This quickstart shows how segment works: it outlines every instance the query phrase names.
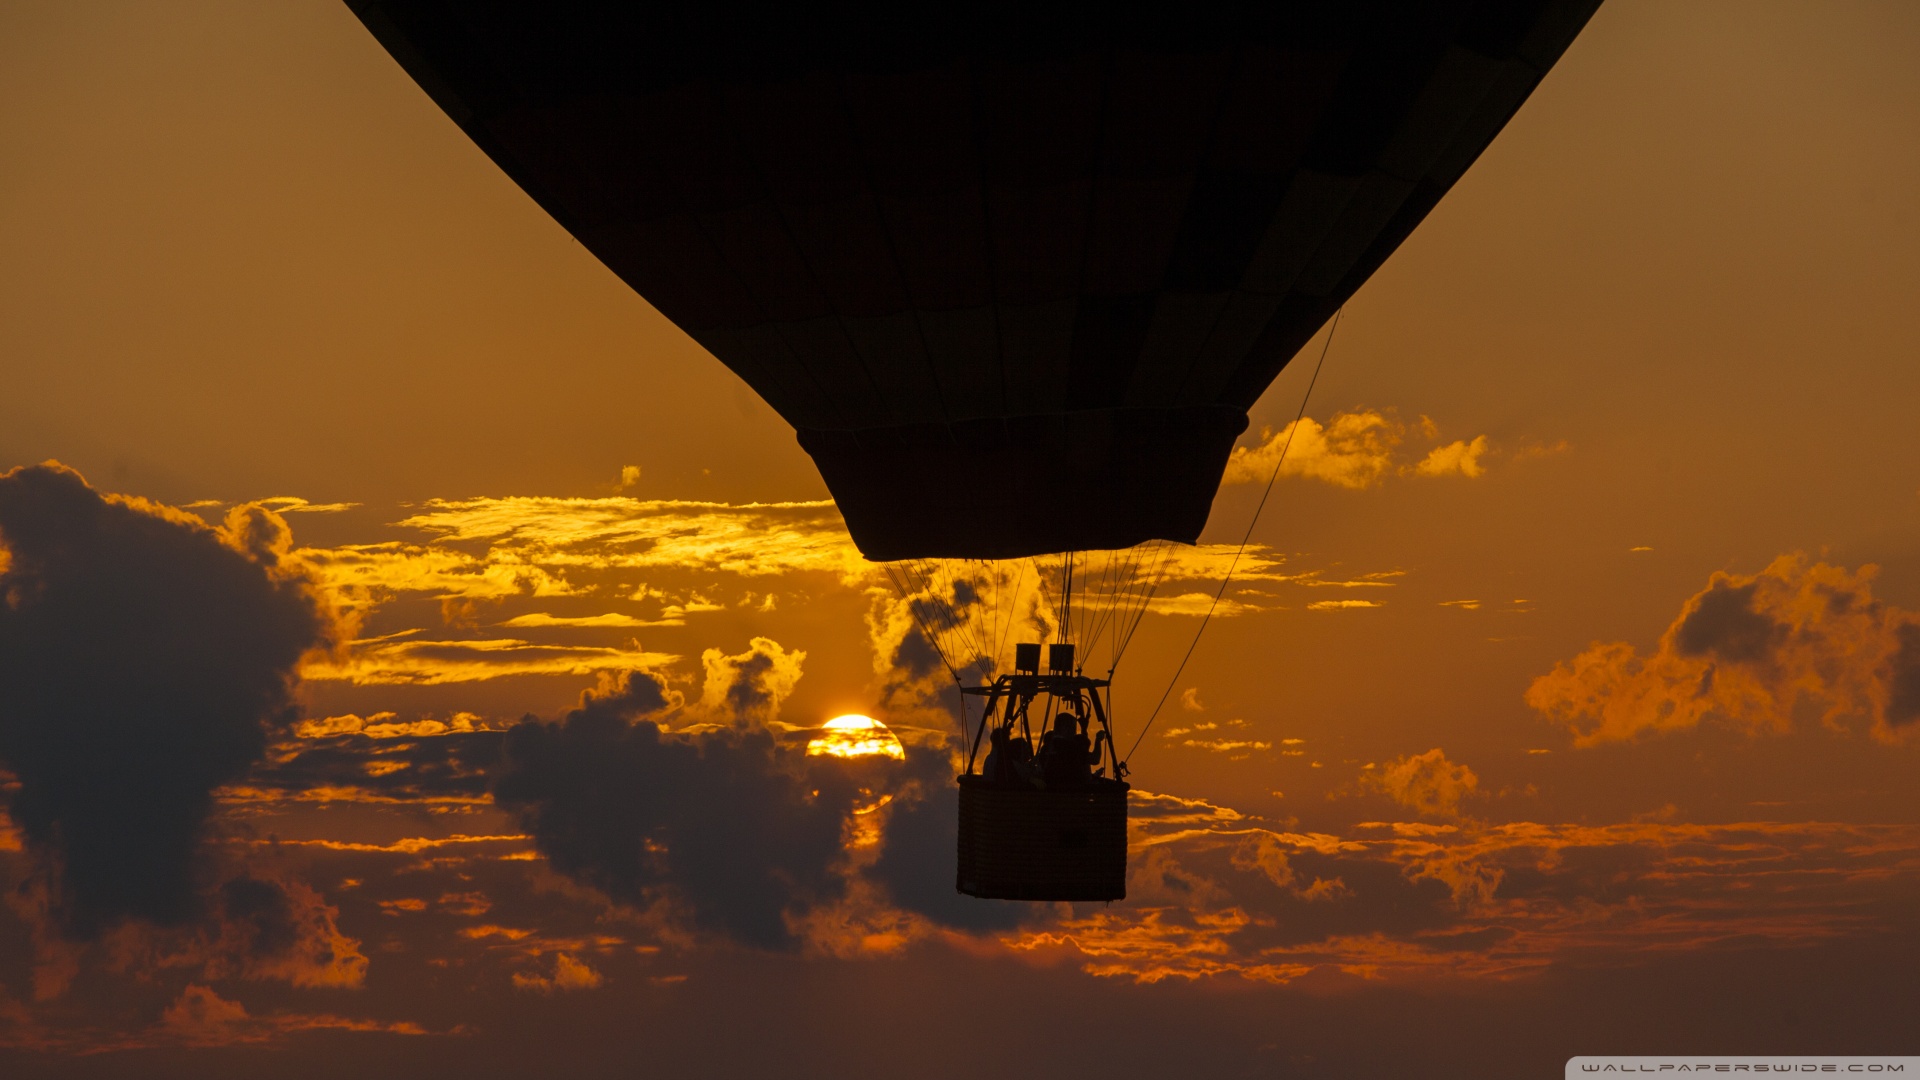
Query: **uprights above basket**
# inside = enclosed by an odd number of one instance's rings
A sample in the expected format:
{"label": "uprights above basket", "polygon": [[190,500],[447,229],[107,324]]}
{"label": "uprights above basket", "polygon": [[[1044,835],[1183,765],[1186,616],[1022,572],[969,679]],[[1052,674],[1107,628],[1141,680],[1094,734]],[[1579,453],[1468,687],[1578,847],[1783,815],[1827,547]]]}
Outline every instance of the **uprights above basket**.
{"label": "uprights above basket", "polygon": [[[1076,646],[1071,642],[1055,642],[1046,647],[1048,673],[1054,675],[1071,675],[1077,671],[1075,666]],[[1039,675],[1042,644],[1029,642],[1016,644],[1014,668],[1016,674]]]}
{"label": "uprights above basket", "polygon": [[[1075,668],[1075,645],[1057,641],[1046,646],[1046,670],[1040,669],[1041,643],[1021,643],[1015,646],[1015,670],[983,685],[962,688],[964,694],[985,699],[977,725],[970,733],[967,774],[1009,783],[1007,762],[995,756],[1004,749],[1014,763],[1039,762],[1038,768],[1051,771],[1056,788],[1083,774],[1089,779],[1119,780],[1124,776],[1124,766],[1117,758],[1105,695],[1110,680],[1081,675]],[[1044,776],[1034,782],[1044,786]],[[1027,772],[1023,764],[1015,772]]]}

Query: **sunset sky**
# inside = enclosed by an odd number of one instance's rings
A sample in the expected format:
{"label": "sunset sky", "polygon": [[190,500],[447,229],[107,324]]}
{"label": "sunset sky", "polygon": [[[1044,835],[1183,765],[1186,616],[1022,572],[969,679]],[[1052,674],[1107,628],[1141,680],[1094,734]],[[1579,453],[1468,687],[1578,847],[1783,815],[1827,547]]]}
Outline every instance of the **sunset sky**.
{"label": "sunset sky", "polygon": [[[612,1075],[847,1076],[1072,1075],[1553,1075],[1573,1053],[1914,1053],[1920,960],[1920,208],[1920,7],[1904,3],[1609,0],[1491,148],[1256,406],[1203,535],[1157,594],[1112,693],[1123,748],[1172,686],[1134,761],[1129,899],[1109,906],[976,902],[951,893],[951,687],[900,662],[907,622],[883,571],[860,556],[792,427],[555,224],[438,109],[340,2],[0,2],[0,803],[0,1075]],[[1173,674],[1255,508],[1324,344],[1327,360],[1245,556],[1190,664]],[[899,740],[859,759],[805,752],[830,718],[870,715]],[[613,858],[627,820],[673,836],[671,860]],[[57,845],[34,842],[27,817],[59,823]]]}

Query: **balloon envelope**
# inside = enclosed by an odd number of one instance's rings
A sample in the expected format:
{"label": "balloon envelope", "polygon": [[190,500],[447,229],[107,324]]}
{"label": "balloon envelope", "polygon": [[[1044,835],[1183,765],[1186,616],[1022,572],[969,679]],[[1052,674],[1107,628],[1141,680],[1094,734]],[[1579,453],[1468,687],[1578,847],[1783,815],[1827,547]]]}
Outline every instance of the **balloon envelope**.
{"label": "balloon envelope", "polygon": [[361,21],[478,145],[590,251],[748,383],[794,426],[869,558],[999,558],[1197,538],[1247,410],[1299,348],[1401,242],[1497,134],[1592,14],[1599,0],[1320,0],[1259,6],[1176,3],[1084,8],[914,3],[880,14],[829,4],[652,3],[348,0]]}

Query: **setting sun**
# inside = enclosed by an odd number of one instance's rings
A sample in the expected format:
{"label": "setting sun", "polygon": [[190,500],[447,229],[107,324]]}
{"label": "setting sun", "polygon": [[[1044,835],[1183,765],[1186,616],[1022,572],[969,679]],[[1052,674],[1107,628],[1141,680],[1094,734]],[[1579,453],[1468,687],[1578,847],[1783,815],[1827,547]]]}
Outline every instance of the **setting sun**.
{"label": "setting sun", "polygon": [[821,727],[819,734],[809,741],[806,750],[808,756],[833,756],[846,758],[884,756],[904,760],[904,749],[898,738],[879,721],[861,714],[847,714],[828,721]]}

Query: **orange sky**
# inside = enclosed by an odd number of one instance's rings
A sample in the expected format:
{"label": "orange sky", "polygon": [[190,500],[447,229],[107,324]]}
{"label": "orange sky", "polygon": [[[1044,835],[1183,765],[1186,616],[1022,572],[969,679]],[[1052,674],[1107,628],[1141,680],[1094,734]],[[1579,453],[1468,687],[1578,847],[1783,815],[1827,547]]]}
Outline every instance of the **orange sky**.
{"label": "orange sky", "polygon": [[[278,555],[332,604],[342,645],[303,662],[298,714],[255,769],[223,787],[207,846],[286,896],[301,945],[276,959],[234,944],[232,924],[162,932],[132,924],[82,947],[49,935],[44,885],[14,828],[0,834],[0,1063],[21,1074],[318,1072],[322,1063],[445,1062],[515,1074],[556,1043],[588,1070],[652,1057],[668,1075],[780,1066],[807,1075],[946,1074],[963,1001],[1083,994],[1111,1040],[1078,1056],[1048,1044],[1030,1062],[1070,1074],[1105,1064],[1332,1077],[1492,1052],[1513,1076],[1581,1052],[1913,1052],[1901,1004],[1911,999],[1920,809],[1901,664],[1920,618],[1919,324],[1920,10],[1900,3],[1607,3],[1493,147],[1348,306],[1228,617],[1216,619],[1136,760],[1131,899],[1109,907],[943,918],[888,892],[879,837],[913,792],[849,825],[815,895],[783,911],[785,944],[759,946],[666,887],[643,902],[555,863],[489,792],[483,757],[525,713],[553,721],[637,670],[658,679],[670,728],[745,724],[790,750],[830,716],[870,713],[929,755],[944,722],[933,687],[891,669],[886,580],[852,550],[811,462],[773,411],[593,259],[488,162],[336,2],[9,5],[0,22],[0,470],[57,459],[104,491],[189,509],[211,524],[259,499],[292,529]],[[1115,686],[1116,725],[1131,743],[1197,625],[1180,610],[1243,531],[1271,461],[1259,448],[1297,410],[1318,339],[1254,409],[1244,481],[1222,487],[1192,575],[1166,592]]]}

